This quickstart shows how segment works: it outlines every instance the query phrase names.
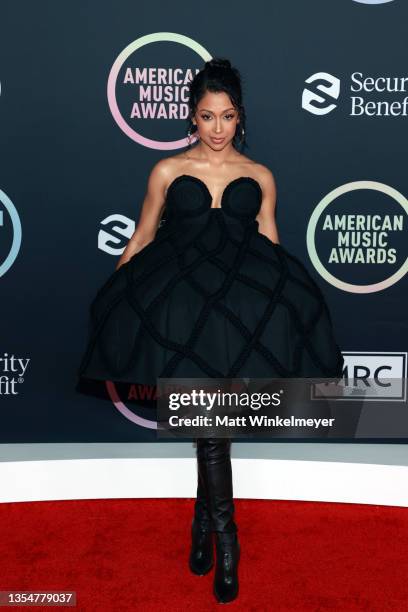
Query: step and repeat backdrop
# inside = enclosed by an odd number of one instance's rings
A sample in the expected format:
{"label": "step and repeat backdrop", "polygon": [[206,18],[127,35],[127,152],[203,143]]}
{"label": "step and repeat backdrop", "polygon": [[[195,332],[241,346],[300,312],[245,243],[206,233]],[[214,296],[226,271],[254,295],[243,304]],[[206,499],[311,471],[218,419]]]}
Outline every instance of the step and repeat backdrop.
{"label": "step and repeat backdrop", "polygon": [[[345,359],[344,383],[357,380],[367,399],[359,412],[352,411],[353,389],[343,400],[342,409],[350,418],[341,440],[408,440],[406,413],[408,246],[407,221],[408,52],[406,0],[309,0],[196,5],[186,1],[141,5],[132,1],[3,0],[0,7],[0,123],[1,127],[0,206],[0,392],[1,414],[0,442],[103,442],[156,441],[156,416],[142,388],[104,383],[105,400],[76,391],[77,371],[87,338],[89,305],[98,289],[113,271],[136,226],[150,170],[158,160],[182,151],[187,145],[188,82],[211,56],[227,57],[242,73],[247,121],[248,156],[272,169],[277,185],[277,223],[282,245],[302,260],[323,291],[330,308],[337,339]],[[326,434],[327,441],[340,439]]]}

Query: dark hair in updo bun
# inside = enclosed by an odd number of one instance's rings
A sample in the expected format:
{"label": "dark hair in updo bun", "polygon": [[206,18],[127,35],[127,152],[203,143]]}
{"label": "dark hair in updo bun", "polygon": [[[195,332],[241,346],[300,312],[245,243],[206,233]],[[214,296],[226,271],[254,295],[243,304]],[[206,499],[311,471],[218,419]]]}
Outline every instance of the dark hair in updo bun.
{"label": "dark hair in updo bun", "polygon": [[245,137],[245,125],[246,115],[242,100],[242,86],[240,73],[231,63],[227,58],[215,57],[205,63],[204,67],[195,75],[189,86],[189,114],[187,132],[193,135],[197,128],[192,122],[192,117],[195,115],[198,103],[207,91],[214,92],[223,92],[227,93],[238,113],[240,121],[237,128],[233,141],[235,148],[239,144],[241,151],[247,145]]}
{"label": "dark hair in updo bun", "polygon": [[225,58],[216,57],[206,62],[204,68],[206,69],[214,67],[226,68],[227,69],[232,69],[231,61]]}

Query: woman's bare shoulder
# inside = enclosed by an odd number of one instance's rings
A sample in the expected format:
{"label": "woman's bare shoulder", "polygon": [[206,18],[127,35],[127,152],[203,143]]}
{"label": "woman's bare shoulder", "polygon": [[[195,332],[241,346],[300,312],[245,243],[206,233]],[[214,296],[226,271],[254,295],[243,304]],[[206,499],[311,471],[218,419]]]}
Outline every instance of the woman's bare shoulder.
{"label": "woman's bare shoulder", "polygon": [[251,175],[254,179],[258,181],[264,191],[276,190],[276,183],[275,178],[273,173],[268,166],[267,166],[249,158],[246,158],[246,162],[251,171]]}
{"label": "woman's bare shoulder", "polygon": [[179,154],[168,156],[157,161],[153,167],[151,171],[150,177],[158,180],[165,183],[169,183],[179,172],[182,167],[182,165],[185,160],[185,156],[181,153]]}
{"label": "woman's bare shoulder", "polygon": [[168,156],[157,161],[152,168],[160,173],[167,174],[171,174],[177,167],[181,165],[183,159],[181,154],[175,154],[177,155]]}

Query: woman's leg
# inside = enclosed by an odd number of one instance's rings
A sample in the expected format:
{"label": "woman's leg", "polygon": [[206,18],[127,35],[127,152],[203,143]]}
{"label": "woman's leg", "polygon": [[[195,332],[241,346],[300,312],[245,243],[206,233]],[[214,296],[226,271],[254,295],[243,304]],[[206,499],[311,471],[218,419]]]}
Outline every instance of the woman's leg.
{"label": "woman's leg", "polygon": [[197,460],[197,492],[194,513],[195,522],[200,525],[203,529],[212,530],[210,510],[209,512],[208,493],[205,479],[205,475],[203,472],[203,467]]}
{"label": "woman's leg", "polygon": [[234,515],[235,509],[233,499],[233,491],[231,457],[230,458],[231,440],[224,438],[199,438],[197,441],[197,451],[198,469],[207,491],[209,511],[213,530],[217,532],[229,533],[238,531],[234,519]]}
{"label": "woman's leg", "polygon": [[191,547],[189,561],[190,568],[193,573],[201,576],[208,573],[213,566],[214,561],[212,525],[209,507],[205,468],[203,464],[197,461],[197,496],[194,511],[194,516],[191,528],[191,538],[192,542]]}
{"label": "woman's leg", "polygon": [[198,438],[197,443],[197,457],[199,470],[203,478],[207,493],[208,505],[212,527],[216,535],[216,545],[217,559],[214,583],[214,592],[218,601],[226,602],[236,598],[238,594],[238,565],[240,550],[237,534],[238,529],[234,519],[235,509],[233,498],[232,470],[230,453],[231,449],[231,439],[225,438]]}

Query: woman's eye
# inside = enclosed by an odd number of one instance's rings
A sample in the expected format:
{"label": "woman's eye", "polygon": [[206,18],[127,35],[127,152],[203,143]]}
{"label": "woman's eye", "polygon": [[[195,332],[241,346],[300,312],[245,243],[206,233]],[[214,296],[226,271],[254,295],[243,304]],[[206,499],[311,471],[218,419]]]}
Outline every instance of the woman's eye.
{"label": "woman's eye", "polygon": [[[211,116],[207,114],[203,114],[205,115],[201,115],[201,118],[205,120],[210,119],[211,119]],[[235,116],[232,114],[228,114],[224,116],[226,117],[224,118],[231,119]]]}

